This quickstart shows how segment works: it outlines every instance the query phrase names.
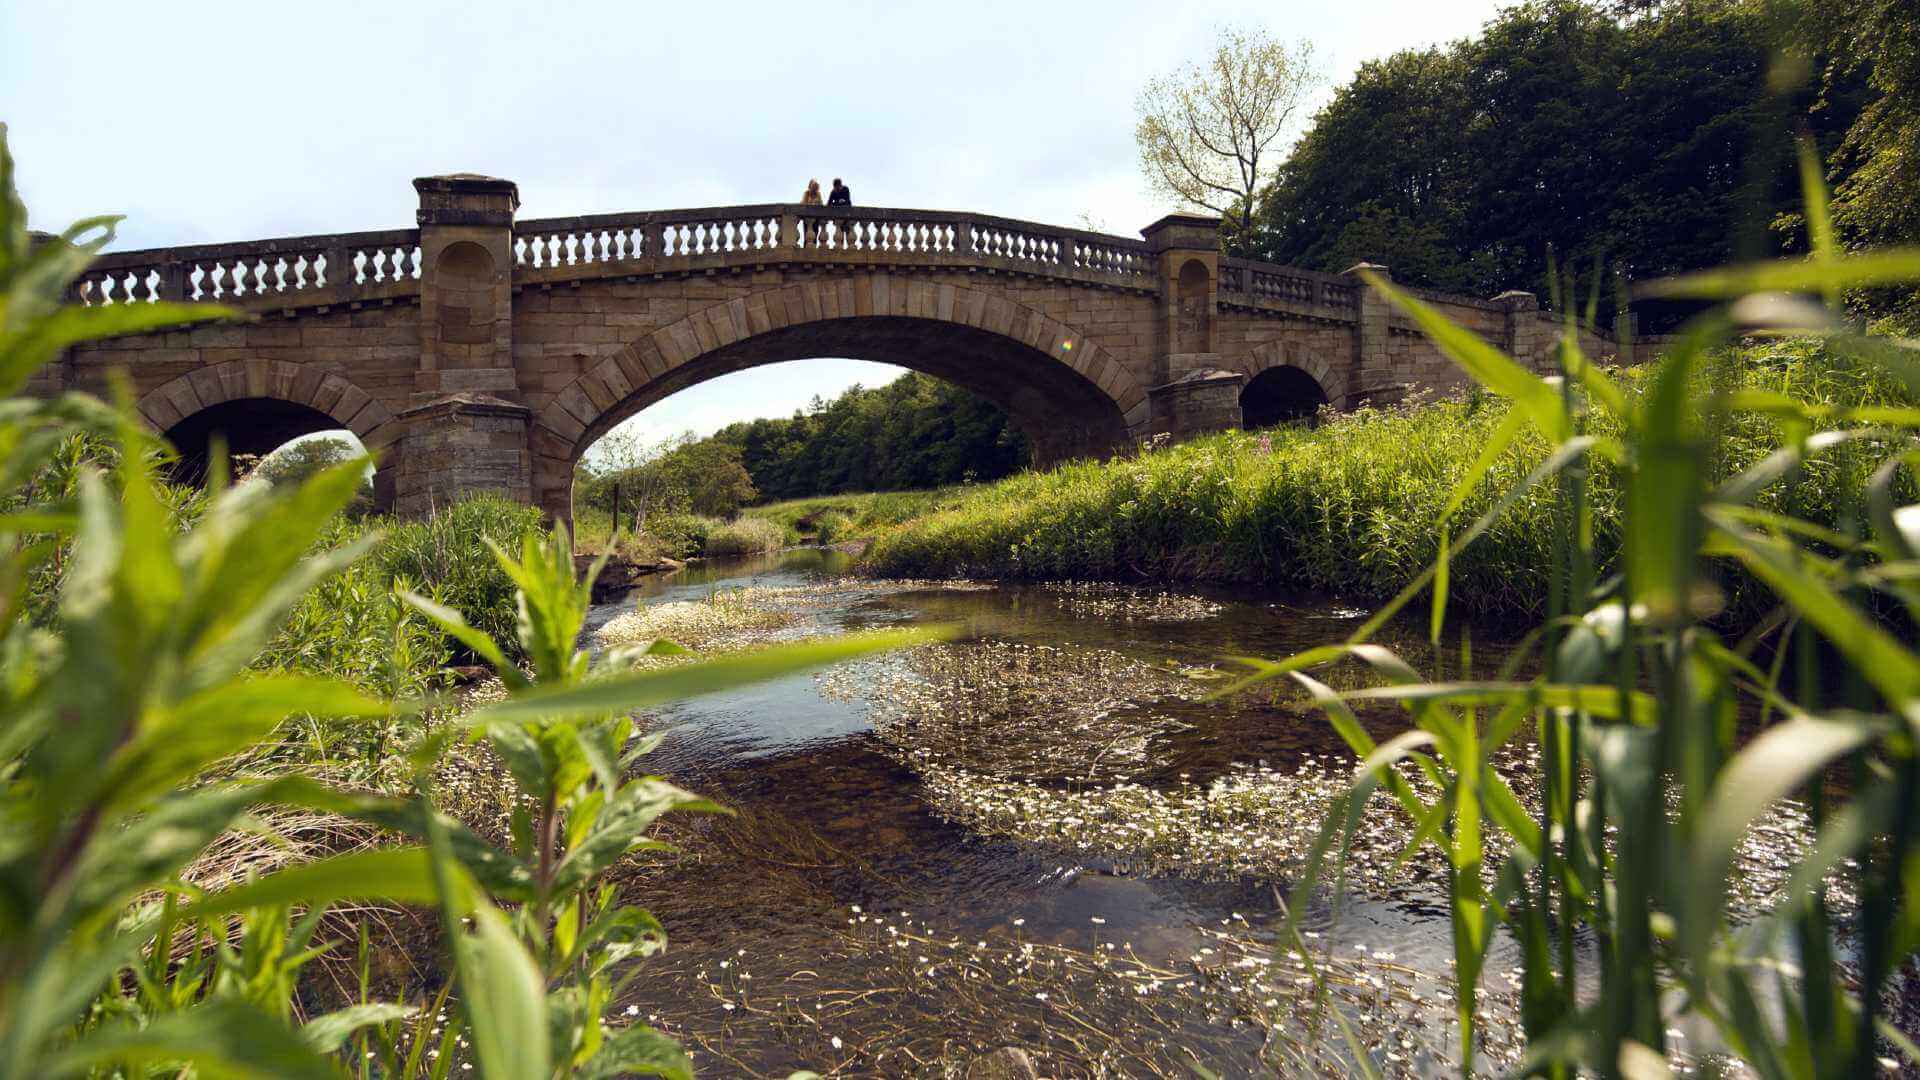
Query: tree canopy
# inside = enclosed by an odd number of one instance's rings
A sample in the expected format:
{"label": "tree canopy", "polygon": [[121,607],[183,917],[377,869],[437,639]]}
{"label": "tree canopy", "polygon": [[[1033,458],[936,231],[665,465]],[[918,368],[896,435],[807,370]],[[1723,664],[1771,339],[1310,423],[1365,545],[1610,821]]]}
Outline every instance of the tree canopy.
{"label": "tree canopy", "polygon": [[732,424],[706,439],[684,438],[659,447],[637,447],[630,438],[590,459],[577,494],[589,505],[611,509],[613,487],[620,488],[623,513],[686,512],[726,517],[747,503],[853,491],[913,489],[1003,478],[1024,466],[1029,458],[1027,442],[998,407],[944,380],[911,372],[879,388],[852,387],[830,401],[816,397],[809,408],[786,418],[770,418]]}
{"label": "tree canopy", "polygon": [[[1363,260],[1385,263],[1400,281],[1487,296],[1515,287],[1552,297],[1548,258],[1590,276],[1598,266],[1643,279],[1777,252],[1798,242],[1793,231],[1769,228],[1798,204],[1791,138],[1803,126],[1830,156],[1860,113],[1866,94],[1862,71],[1838,68],[1820,92],[1808,77],[1783,87],[1778,68],[1781,21],[1761,4],[1736,0],[1651,0],[1623,5],[1589,0],[1534,0],[1502,11],[1478,37],[1365,63],[1321,111],[1263,195],[1251,248],[1260,258],[1337,272]],[[1679,312],[1649,309],[1655,323]]]}
{"label": "tree canopy", "polygon": [[878,388],[851,387],[830,402],[816,398],[810,408],[787,419],[763,419],[733,424],[716,433],[713,439],[740,447],[743,463],[763,497],[769,501],[831,493],[926,488],[972,480],[987,481],[1010,475],[1025,465],[1029,457],[1027,442],[998,407],[955,385],[931,376],[910,372]]}

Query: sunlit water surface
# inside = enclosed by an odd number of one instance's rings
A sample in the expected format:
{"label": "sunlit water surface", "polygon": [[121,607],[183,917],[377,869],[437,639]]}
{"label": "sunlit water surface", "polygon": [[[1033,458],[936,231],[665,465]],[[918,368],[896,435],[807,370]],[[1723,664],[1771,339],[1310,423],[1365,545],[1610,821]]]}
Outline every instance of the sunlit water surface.
{"label": "sunlit water surface", "polygon": [[[1266,963],[1220,937],[1267,946],[1277,921],[1276,880],[1141,872],[1068,847],[980,835],[941,816],[916,773],[874,731],[875,710],[889,706],[882,664],[802,675],[670,707],[655,718],[672,732],[643,766],[736,809],[739,817],[678,824],[683,857],[636,873],[626,888],[666,922],[671,947],[647,962],[621,1003],[689,1042],[707,1073],[781,1075],[801,1066],[836,1075],[940,1075],[972,1054],[1011,1044],[1035,1050],[1049,1074],[1186,1075],[1196,1059],[1225,1076],[1265,1072],[1289,1053],[1208,986],[1201,971],[1234,956],[1242,970]],[[1204,784],[1254,762],[1282,768],[1306,755],[1345,755],[1326,723],[1308,708],[1244,696],[1225,703],[1197,700],[1215,684],[1186,677],[1240,656],[1276,657],[1344,637],[1365,613],[1322,602],[1203,592],[1212,613],[1177,619],[1126,616],[1104,601],[1044,587],[857,583],[808,594],[800,626],[806,633],[921,624],[961,625],[971,647],[1045,646],[1136,660],[1168,673],[1143,685],[1102,688],[1119,708],[1151,709],[1167,729],[1144,742],[1123,772],[1142,785]],[[1397,969],[1444,973],[1450,952],[1446,915],[1430,893],[1352,899],[1308,916],[1314,945]],[[698,598],[735,586],[818,587],[846,572],[847,556],[832,550],[800,549],[758,560],[695,567],[647,581],[624,600],[594,608],[591,627],[639,605]],[[1052,717],[1033,714],[1030,728],[987,748],[1002,775],[1074,788],[1060,762],[1085,755],[1048,737]],[[1300,1040],[1299,1071],[1338,1071],[1340,1034],[1293,1000],[1274,999],[1299,1020],[1277,1043]],[[1345,1007],[1357,1025],[1398,1024],[1400,1013],[1353,998]],[[1409,1074],[1432,1068],[1417,1053],[1400,1059]],[[1513,964],[1503,945],[1488,970]],[[1148,989],[1141,972],[1171,972]]]}

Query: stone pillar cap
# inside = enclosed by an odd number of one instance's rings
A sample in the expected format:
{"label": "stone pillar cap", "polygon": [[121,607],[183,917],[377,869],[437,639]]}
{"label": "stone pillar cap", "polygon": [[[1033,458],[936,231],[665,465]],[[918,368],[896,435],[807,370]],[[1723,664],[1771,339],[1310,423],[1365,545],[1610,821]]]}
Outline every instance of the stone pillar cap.
{"label": "stone pillar cap", "polygon": [[532,411],[527,406],[492,395],[478,392],[459,392],[438,397],[400,411],[398,415],[407,418],[435,411],[462,411],[487,413],[499,415],[528,415]]}
{"label": "stone pillar cap", "polygon": [[1178,213],[1167,215],[1139,231],[1154,252],[1178,248],[1193,248],[1205,250],[1217,250],[1221,218],[1211,216]]}
{"label": "stone pillar cap", "polygon": [[413,184],[419,196],[418,225],[478,226],[510,226],[520,203],[516,184],[508,180],[468,173],[415,178]]}
{"label": "stone pillar cap", "polygon": [[462,172],[415,178],[412,183],[418,193],[436,192],[466,194],[508,194],[517,210],[519,204],[517,184],[510,180],[475,173]]}

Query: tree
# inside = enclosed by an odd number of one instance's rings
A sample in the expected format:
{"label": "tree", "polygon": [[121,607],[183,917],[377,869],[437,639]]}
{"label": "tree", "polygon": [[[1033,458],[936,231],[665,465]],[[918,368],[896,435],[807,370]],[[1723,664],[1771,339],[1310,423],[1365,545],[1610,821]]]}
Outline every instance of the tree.
{"label": "tree", "polygon": [[[365,449],[350,437],[327,434],[305,438],[280,447],[260,460],[248,476],[278,486],[298,486],[331,466],[351,460],[368,458]],[[373,467],[369,460],[364,484],[347,507],[349,517],[362,517],[373,511]]]}
{"label": "tree", "polygon": [[1223,240],[1233,248],[1244,234],[1251,207],[1279,156],[1276,144],[1290,131],[1309,93],[1320,83],[1310,42],[1286,45],[1259,29],[1223,28],[1211,56],[1147,83],[1138,98],[1136,137],[1142,167],[1152,188],[1190,208],[1209,210],[1223,218]]}
{"label": "tree", "polygon": [[715,517],[731,517],[743,506],[757,498],[759,494],[741,460],[741,452],[738,447],[711,439],[687,440],[662,457],[657,467],[664,475],[663,485],[672,490],[685,493],[686,504],[693,513]]}
{"label": "tree", "polygon": [[[1317,115],[1261,198],[1248,250],[1260,258],[1338,273],[1361,259],[1386,263],[1400,281],[1487,296],[1512,288],[1530,289],[1551,302],[1550,257],[1590,281],[1597,267],[1620,268],[1639,280],[1777,253],[1794,239],[1767,226],[1799,201],[1791,138],[1797,124],[1809,125],[1823,153],[1832,152],[1860,103],[1851,83],[1837,82],[1818,103],[1809,88],[1775,84],[1776,26],[1760,6],[1735,0],[1672,0],[1621,5],[1594,0],[1535,0],[1502,11],[1477,38],[1366,63]],[[1669,302],[1639,307],[1642,327],[1661,330],[1699,309],[1696,302]],[[1602,319],[1611,315],[1612,289],[1603,290]]]}
{"label": "tree", "polygon": [[1863,75],[1876,96],[1859,113],[1847,129],[1833,207],[1836,220],[1857,246],[1909,240],[1920,233],[1920,23],[1909,0],[1824,0],[1803,5],[1803,37],[1821,43],[1829,55],[1823,72],[1829,96],[1851,76]]}

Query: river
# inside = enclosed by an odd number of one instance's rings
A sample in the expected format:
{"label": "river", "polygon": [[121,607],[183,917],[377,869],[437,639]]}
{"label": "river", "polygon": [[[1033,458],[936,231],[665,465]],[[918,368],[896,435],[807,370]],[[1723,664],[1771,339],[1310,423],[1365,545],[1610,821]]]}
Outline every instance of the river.
{"label": "river", "polygon": [[[681,703],[653,718],[672,732],[642,766],[732,807],[736,817],[683,819],[664,830],[683,852],[635,871],[624,887],[665,921],[671,946],[646,965],[620,1004],[684,1040],[710,1074],[961,1075],[976,1056],[1009,1045],[1031,1053],[1044,1075],[1192,1075],[1196,1063],[1224,1076],[1271,1072],[1341,1074],[1351,1059],[1334,1011],[1373,1052],[1415,1074],[1436,1068],[1454,1040],[1442,974],[1450,956],[1447,915],[1432,887],[1351,889],[1337,911],[1321,901],[1303,916],[1307,943],[1326,972],[1327,998],[1296,961],[1274,953],[1282,882],[1234,845],[1309,845],[1351,759],[1320,714],[1288,695],[1261,693],[1208,702],[1238,656],[1276,657],[1344,637],[1365,613],[1322,601],[1121,588],[865,582],[843,578],[848,557],[832,550],[798,549],[758,560],[692,566],[594,609],[590,628],[638,606],[705,598],[720,590],[751,588],[793,610],[788,636],[920,623],[962,626],[961,642]],[[1171,799],[1179,826],[1150,842],[1109,843],[1115,791],[1133,800]],[[1264,781],[1301,784],[1298,805],[1275,799],[1240,821],[1221,808]],[[1089,812],[1108,815],[1088,835]],[[1512,965],[1497,952],[1490,972]]]}

